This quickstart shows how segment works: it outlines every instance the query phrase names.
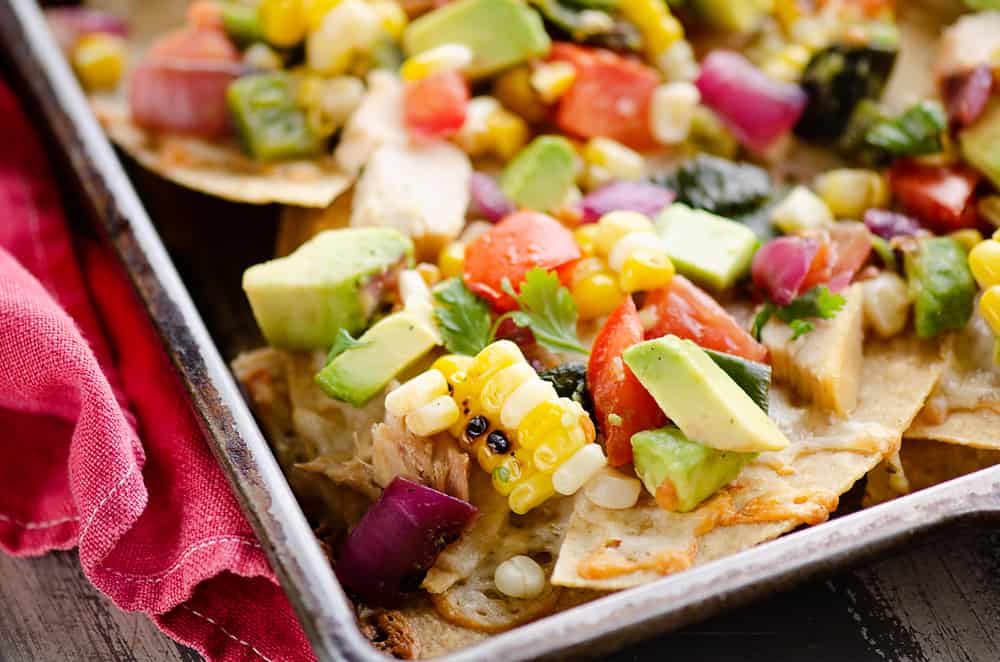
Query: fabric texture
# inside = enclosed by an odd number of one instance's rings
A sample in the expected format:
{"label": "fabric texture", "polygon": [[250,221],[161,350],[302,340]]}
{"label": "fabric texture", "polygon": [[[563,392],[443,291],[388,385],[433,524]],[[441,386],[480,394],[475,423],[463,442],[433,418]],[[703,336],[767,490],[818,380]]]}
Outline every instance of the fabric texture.
{"label": "fabric texture", "polygon": [[206,444],[180,382],[128,280],[114,257],[94,242],[82,241],[74,246],[42,146],[10,89],[0,82],[0,212],[0,550],[24,557],[77,547],[85,575],[122,609],[146,611],[167,634],[214,660],[314,660],[307,641],[261,549]]}

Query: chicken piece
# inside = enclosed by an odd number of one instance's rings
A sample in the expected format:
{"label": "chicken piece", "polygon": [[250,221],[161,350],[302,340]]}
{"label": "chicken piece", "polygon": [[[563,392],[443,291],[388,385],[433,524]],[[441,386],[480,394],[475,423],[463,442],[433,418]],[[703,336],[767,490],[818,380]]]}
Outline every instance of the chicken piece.
{"label": "chicken piece", "polygon": [[376,150],[383,145],[404,146],[408,140],[403,121],[403,84],[395,74],[385,70],[374,70],[368,77],[368,89],[360,105],[347,122],[335,154],[338,165],[348,173],[357,174],[367,163]]}
{"label": "chicken piece", "polygon": [[770,321],[763,329],[762,340],[770,353],[775,380],[788,382],[799,394],[825,411],[841,415],[849,414],[856,407],[863,354],[863,288],[857,283],[844,292],[846,302],[842,310],[831,320],[814,320],[816,329],[792,341],[794,332],[788,325],[776,320]]}
{"label": "chicken piece", "polygon": [[447,435],[437,435],[429,438],[416,436],[409,432],[400,418],[387,416],[386,421],[375,426],[372,432],[374,477],[378,484],[385,487],[397,476],[412,479],[467,502],[469,498],[469,456],[459,449],[455,441]]}

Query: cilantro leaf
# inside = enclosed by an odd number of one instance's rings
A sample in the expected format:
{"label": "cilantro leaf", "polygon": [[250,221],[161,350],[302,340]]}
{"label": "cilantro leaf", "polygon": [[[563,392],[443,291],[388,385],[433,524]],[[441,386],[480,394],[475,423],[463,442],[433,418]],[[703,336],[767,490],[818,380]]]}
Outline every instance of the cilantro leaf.
{"label": "cilantro leaf", "polygon": [[527,273],[518,294],[512,288],[509,280],[503,279],[502,288],[518,302],[520,309],[501,318],[510,317],[518,326],[530,328],[537,342],[548,349],[556,352],[567,351],[588,354],[588,350],[580,344],[576,329],[577,315],[576,307],[568,290],[560,284],[558,277],[553,273],[537,267]]}
{"label": "cilantro leaf", "polygon": [[815,325],[810,321],[799,319],[795,319],[790,322],[789,326],[794,331],[792,338],[793,341],[815,329]]}
{"label": "cilantro leaf", "polygon": [[777,306],[771,302],[766,303],[754,319],[752,330],[754,337],[759,341],[763,327],[772,317],[776,317],[790,326],[794,332],[792,341],[816,329],[810,318],[831,319],[842,309],[846,302],[842,295],[833,293],[824,285],[814,287],[785,306]]}
{"label": "cilantro leaf", "polygon": [[491,320],[489,306],[465,286],[461,279],[456,277],[445,281],[434,288],[433,295],[435,301],[434,314],[446,347],[452,353],[473,356],[488,345],[491,339]]}
{"label": "cilantro leaf", "polygon": [[336,336],[327,356],[326,364],[330,363],[341,354],[349,350],[367,346],[372,343],[368,342],[363,342],[356,339],[345,329],[341,328]]}
{"label": "cilantro leaf", "polygon": [[768,301],[755,316],[752,326],[752,336],[760,342],[762,329],[775,313],[777,309],[776,305]]}

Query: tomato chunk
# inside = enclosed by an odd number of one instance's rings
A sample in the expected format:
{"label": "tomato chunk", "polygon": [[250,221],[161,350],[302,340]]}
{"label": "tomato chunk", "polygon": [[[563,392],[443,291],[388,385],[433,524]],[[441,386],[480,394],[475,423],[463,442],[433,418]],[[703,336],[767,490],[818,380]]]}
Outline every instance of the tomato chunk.
{"label": "tomato chunk", "polygon": [[427,138],[445,138],[454,135],[464,123],[469,96],[468,84],[458,71],[443,71],[407,84],[404,95],[405,124],[412,133]]}
{"label": "tomato chunk", "polygon": [[981,178],[977,173],[965,166],[937,166],[925,165],[909,160],[900,160],[895,163],[889,173],[890,188],[906,212],[914,216],[926,227],[937,232],[948,232],[964,228],[975,227],[978,218],[973,194]]}
{"label": "tomato chunk", "polygon": [[643,340],[643,329],[634,303],[629,296],[607,320],[596,339],[588,362],[587,381],[593,400],[599,426],[603,434],[608,458],[611,466],[621,466],[632,462],[631,436],[637,432],[662,427],[667,421],[665,414],[623,361],[622,354],[625,349]]}
{"label": "tomato chunk", "polygon": [[552,46],[550,60],[570,62],[576,69],[576,77],[570,88],[560,99],[555,120],[559,128],[580,138],[605,137],[615,140],[635,149],[650,149],[656,146],[649,124],[649,107],[653,92],[659,82],[659,75],[652,68],[605,50],[584,48],[564,43],[557,43]]}
{"label": "tomato chunk", "polygon": [[514,291],[518,291],[527,272],[536,267],[559,271],[563,283],[571,270],[559,268],[581,258],[580,250],[571,232],[555,219],[545,214],[527,210],[512,214],[473,241],[465,248],[464,281],[470,290],[489,301],[497,311],[517,310],[517,303],[502,287],[504,279],[508,279]]}
{"label": "tomato chunk", "polygon": [[656,321],[645,333],[647,340],[670,334],[693,341],[702,347],[739,356],[754,361],[767,362],[767,349],[752,338],[715,299],[678,274],[667,287],[649,293],[643,310],[651,309],[650,316]]}

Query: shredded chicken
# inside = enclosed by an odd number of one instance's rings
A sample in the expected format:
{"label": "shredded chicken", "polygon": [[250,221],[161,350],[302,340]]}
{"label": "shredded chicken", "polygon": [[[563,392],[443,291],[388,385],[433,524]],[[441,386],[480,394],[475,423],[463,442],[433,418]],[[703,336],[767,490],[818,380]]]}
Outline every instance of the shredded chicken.
{"label": "shredded chicken", "polygon": [[397,475],[415,480],[463,500],[469,500],[469,456],[459,449],[455,441],[445,434],[428,438],[418,437],[409,432],[399,418],[387,416],[386,421],[375,426],[372,432],[374,477],[375,481],[384,487]]}

